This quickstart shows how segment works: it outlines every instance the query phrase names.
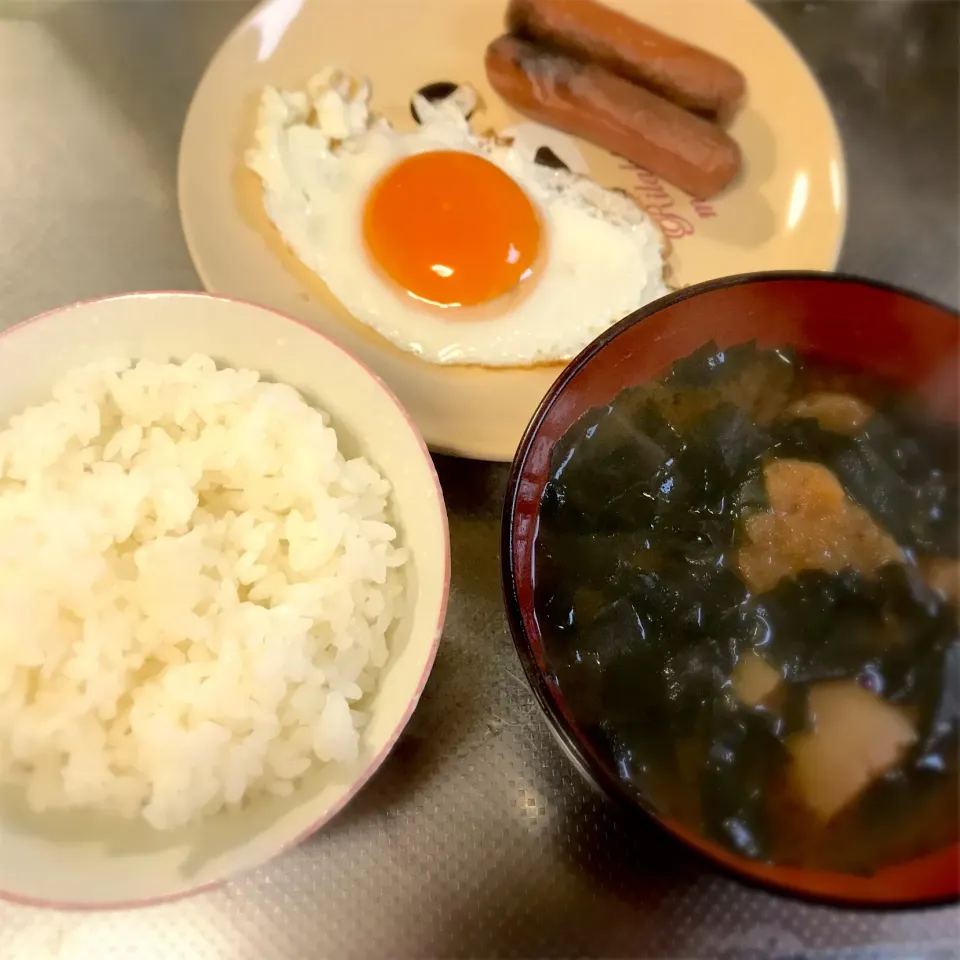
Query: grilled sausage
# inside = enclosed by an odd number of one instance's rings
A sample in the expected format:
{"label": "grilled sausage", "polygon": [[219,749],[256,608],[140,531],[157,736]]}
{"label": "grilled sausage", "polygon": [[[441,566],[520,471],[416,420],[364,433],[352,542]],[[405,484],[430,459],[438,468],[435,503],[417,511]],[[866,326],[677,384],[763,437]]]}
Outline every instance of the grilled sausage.
{"label": "grilled sausage", "polygon": [[723,59],[636,21],[593,0],[511,0],[507,14],[507,28],[518,36],[554,46],[559,50],[602,66],[626,79],[639,83],[684,108],[726,125],[737,111],[745,92],[745,79],[737,68]]}
{"label": "grilled sausage", "polygon": [[493,41],[487,49],[485,61],[487,76],[494,90],[520,112],[534,120],[582,138],[636,163],[699,199],[709,198],[724,188],[739,173],[741,152],[735,142],[719,127],[606,70],[536,46],[506,34]]}

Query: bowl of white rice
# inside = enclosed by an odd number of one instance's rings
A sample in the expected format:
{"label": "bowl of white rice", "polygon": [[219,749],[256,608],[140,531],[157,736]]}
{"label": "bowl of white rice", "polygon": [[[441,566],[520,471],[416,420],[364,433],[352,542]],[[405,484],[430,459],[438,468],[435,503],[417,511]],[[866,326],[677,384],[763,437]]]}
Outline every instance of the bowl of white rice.
{"label": "bowl of white rice", "polygon": [[73,305],[8,329],[0,340],[0,896],[42,905],[96,908],[143,905],[195,892],[266,861],[319,829],[351,799],[384,760],[416,706],[436,655],[449,589],[449,541],[442,493],[426,446],[398,402],[378,378],[333,342],[295,320],[251,304],[191,293],[129,295]]}

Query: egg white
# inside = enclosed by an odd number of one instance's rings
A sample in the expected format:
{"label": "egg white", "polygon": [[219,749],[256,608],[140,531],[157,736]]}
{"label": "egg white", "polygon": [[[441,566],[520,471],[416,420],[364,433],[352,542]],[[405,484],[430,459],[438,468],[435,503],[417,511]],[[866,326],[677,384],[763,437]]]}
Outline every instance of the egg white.
{"label": "egg white", "polygon": [[[653,222],[625,195],[604,189],[585,177],[536,164],[509,143],[471,133],[461,96],[434,104],[417,99],[421,129],[403,134],[369,112],[370,86],[330,69],[311,80],[306,91],[284,91],[269,86],[262,93],[254,148],[247,153],[247,165],[262,179],[265,210],[293,253],[318,275],[352,315],[399,347],[433,363],[519,366],[568,360],[615,321],[664,294],[662,238]],[[515,180],[537,208],[545,241],[533,273],[514,293],[477,307],[440,307],[417,300],[382,273],[367,252],[363,236],[363,206],[368,193],[383,173],[406,156],[431,150],[458,150],[486,157]]]}

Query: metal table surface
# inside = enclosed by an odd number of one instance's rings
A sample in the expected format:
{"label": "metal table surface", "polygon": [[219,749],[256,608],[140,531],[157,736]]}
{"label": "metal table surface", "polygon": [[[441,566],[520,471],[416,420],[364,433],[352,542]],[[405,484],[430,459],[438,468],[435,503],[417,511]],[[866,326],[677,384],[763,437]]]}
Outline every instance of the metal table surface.
{"label": "metal table surface", "polygon": [[[450,511],[454,579],[447,628],[430,685],[404,739],[374,781],[330,827],[282,858],[211,893],[162,907],[120,914],[64,914],[0,904],[0,960],[305,960],[388,957],[644,957],[943,958],[960,956],[960,913],[956,907],[882,914],[794,903],[723,878],[655,831],[629,824],[585,787],[556,747],[521,674],[504,619],[498,575],[498,519],[507,468],[441,458],[438,463]],[[175,199],[175,160],[183,115],[205,63],[249,4],[232,0],[93,0],[0,2],[0,323],[7,325],[67,301],[140,288],[198,287],[180,231]],[[958,7],[952,0],[833,2],[773,3],[766,10],[796,42],[826,88],[842,129],[850,169],[851,217],[841,268],[904,284],[955,305],[958,301]]]}

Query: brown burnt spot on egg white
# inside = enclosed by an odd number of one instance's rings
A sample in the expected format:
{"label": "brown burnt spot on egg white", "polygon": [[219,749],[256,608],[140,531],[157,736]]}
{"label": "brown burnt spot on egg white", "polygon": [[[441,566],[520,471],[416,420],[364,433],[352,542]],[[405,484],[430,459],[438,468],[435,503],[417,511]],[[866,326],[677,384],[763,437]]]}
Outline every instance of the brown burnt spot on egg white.
{"label": "brown burnt spot on egg white", "polygon": [[534,159],[536,163],[553,169],[570,170],[570,167],[549,147],[544,145],[539,147],[534,155]]}
{"label": "brown burnt spot on egg white", "polygon": [[[436,81],[425,85],[418,90],[417,94],[433,104],[447,99],[457,91],[459,85],[450,81]],[[410,112],[417,123],[421,125],[422,121],[417,111],[414,98],[410,99]],[[466,119],[470,119],[476,108],[466,113]]]}

